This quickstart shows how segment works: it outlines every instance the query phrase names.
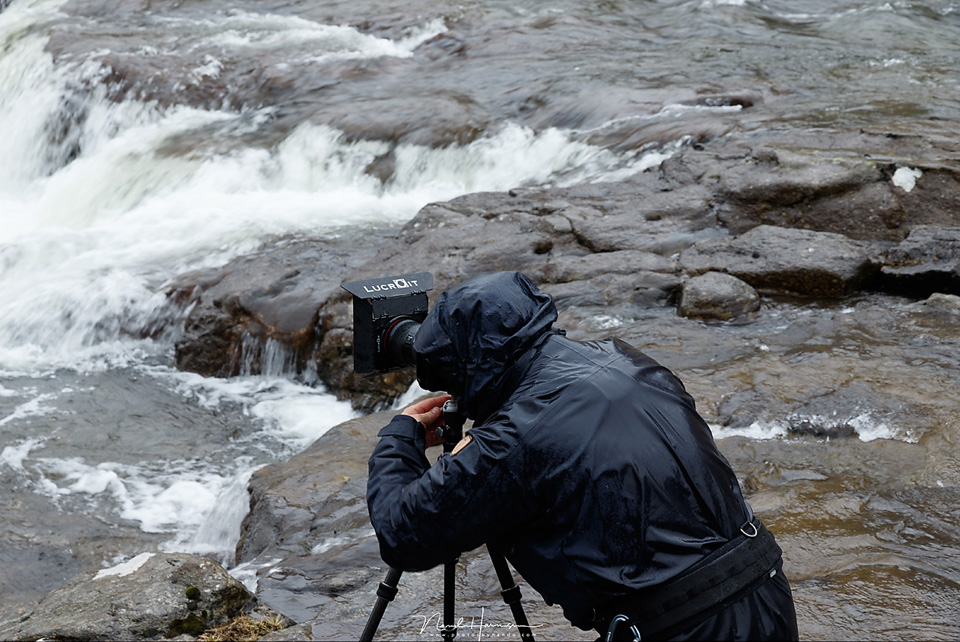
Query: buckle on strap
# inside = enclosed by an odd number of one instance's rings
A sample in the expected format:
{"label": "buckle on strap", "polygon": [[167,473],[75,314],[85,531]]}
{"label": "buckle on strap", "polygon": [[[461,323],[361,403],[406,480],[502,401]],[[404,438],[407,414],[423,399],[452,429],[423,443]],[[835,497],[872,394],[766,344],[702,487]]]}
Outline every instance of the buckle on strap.
{"label": "buckle on strap", "polygon": [[705,619],[730,604],[749,590],[754,590],[759,582],[768,580],[770,571],[782,556],[782,552],[773,537],[757,518],[740,526],[741,534],[736,536],[677,576],[661,584],[630,592],[607,605],[596,608],[596,626],[602,640],[611,639],[604,636],[608,629],[614,629],[613,616],[624,615],[648,638],[669,638],[679,633],[693,628]]}
{"label": "buckle on strap", "polygon": [[[628,617],[622,614],[618,614],[612,618],[605,638],[605,642],[613,642],[616,629],[620,623],[629,623],[630,621]],[[634,642],[641,642],[641,635],[638,628],[635,624],[631,624],[629,628],[634,637]]]}

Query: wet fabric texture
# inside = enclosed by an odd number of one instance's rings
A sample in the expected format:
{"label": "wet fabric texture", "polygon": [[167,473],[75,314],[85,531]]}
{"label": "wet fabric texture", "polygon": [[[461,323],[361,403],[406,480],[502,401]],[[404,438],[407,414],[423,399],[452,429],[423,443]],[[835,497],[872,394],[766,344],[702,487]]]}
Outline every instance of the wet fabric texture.
{"label": "wet fabric texture", "polygon": [[[734,475],[680,381],[671,372],[623,341],[576,342],[551,329],[557,315],[553,302],[521,273],[499,273],[477,276],[442,294],[420,329],[415,342],[421,386],[455,394],[465,415],[475,420],[471,442],[455,455],[445,455],[431,467],[425,456],[423,428],[410,417],[398,416],[384,429],[369,462],[368,507],[385,563],[409,571],[426,570],[486,543],[501,551],[530,585],[550,603],[560,604],[570,622],[583,629],[593,628],[593,611],[633,590],[656,586],[674,577],[739,533],[738,527],[753,516]],[[759,589],[676,639],[796,639],[796,622],[789,586],[780,572]]]}

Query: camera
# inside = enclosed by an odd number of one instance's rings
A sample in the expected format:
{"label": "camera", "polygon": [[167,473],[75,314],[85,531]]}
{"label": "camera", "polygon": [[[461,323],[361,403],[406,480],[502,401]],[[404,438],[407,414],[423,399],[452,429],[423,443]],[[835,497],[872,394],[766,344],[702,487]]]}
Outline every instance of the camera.
{"label": "camera", "polygon": [[433,274],[425,272],[406,275],[383,277],[342,283],[341,287],[353,296],[354,328],[354,371],[360,374],[381,373],[416,365],[416,355],[413,349],[413,344],[416,334],[428,311],[428,293],[433,287]]}

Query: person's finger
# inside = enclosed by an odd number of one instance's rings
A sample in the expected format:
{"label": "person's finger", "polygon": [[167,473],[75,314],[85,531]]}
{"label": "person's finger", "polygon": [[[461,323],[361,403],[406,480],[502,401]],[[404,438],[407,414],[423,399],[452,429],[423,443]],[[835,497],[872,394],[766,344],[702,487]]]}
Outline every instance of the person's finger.
{"label": "person's finger", "polygon": [[404,409],[401,414],[412,416],[426,413],[441,408],[444,403],[451,398],[449,395],[426,399],[418,402]]}
{"label": "person's finger", "polygon": [[435,424],[440,417],[442,411],[440,407],[435,407],[423,412],[410,415],[429,429],[434,424]]}

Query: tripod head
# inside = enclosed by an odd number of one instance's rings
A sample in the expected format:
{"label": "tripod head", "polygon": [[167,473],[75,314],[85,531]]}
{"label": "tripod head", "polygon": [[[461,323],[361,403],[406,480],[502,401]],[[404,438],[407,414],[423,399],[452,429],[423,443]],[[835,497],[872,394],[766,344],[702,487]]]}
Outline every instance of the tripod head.
{"label": "tripod head", "polygon": [[443,453],[450,453],[463,437],[463,426],[465,422],[465,416],[459,412],[458,405],[454,397],[444,403],[442,410],[444,425],[437,428],[436,433],[443,441]]}

